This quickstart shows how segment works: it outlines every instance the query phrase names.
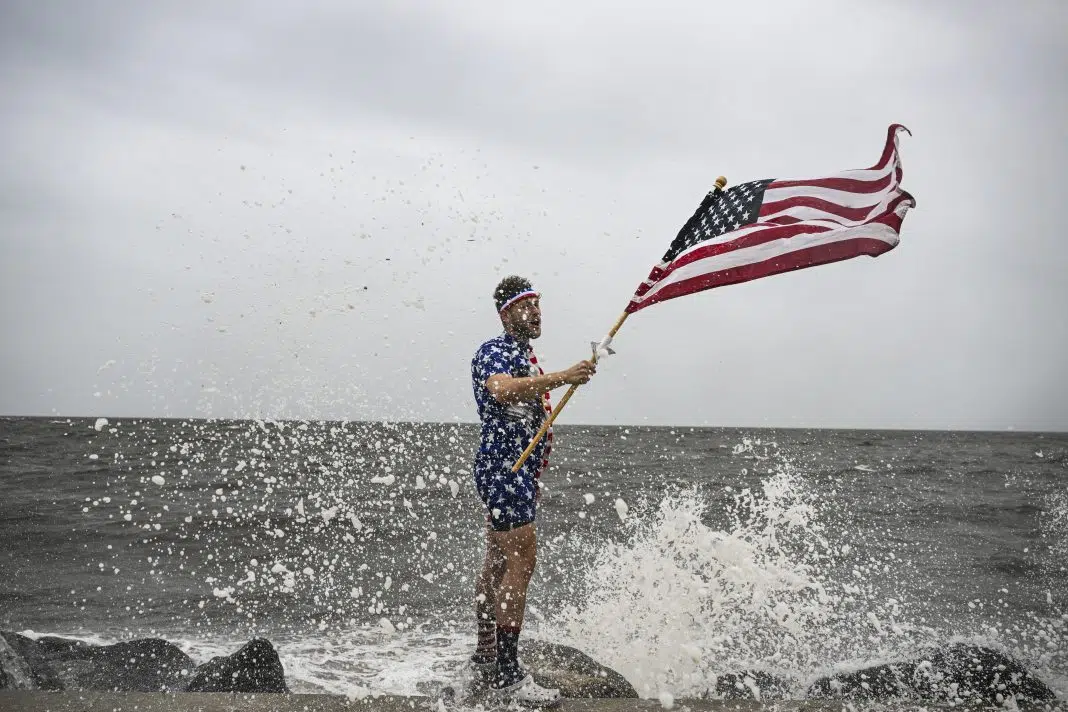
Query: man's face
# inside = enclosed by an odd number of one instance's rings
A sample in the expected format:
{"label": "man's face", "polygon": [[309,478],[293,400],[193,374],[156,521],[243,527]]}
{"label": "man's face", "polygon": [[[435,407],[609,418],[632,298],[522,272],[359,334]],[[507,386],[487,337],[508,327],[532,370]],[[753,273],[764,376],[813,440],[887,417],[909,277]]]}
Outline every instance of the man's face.
{"label": "man's face", "polygon": [[503,315],[505,322],[517,336],[527,339],[535,339],[541,336],[541,318],[540,301],[538,297],[531,297],[518,302],[507,309]]}

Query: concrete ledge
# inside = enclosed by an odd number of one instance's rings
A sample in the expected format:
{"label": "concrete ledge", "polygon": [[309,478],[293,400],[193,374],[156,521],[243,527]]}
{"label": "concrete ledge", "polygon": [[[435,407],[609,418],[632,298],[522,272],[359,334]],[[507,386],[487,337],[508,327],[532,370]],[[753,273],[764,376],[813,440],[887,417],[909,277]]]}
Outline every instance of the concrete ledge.
{"label": "concrete ledge", "polygon": [[[426,697],[379,696],[359,700],[333,695],[306,694],[146,693],[9,691],[0,691],[0,712],[311,712],[360,711],[393,712],[434,711],[438,709],[436,701]],[[853,712],[861,710],[877,710],[889,712],[912,710],[995,710],[1006,708],[972,706],[927,705],[903,702],[867,704],[822,700],[758,702],[746,701],[676,700],[673,707],[674,712]],[[557,708],[561,712],[663,712],[663,707],[657,700],[615,699],[568,699]],[[1051,705],[1037,704],[1020,704],[1018,709],[1025,712],[1054,710],[1068,712],[1068,703],[1060,701]]]}

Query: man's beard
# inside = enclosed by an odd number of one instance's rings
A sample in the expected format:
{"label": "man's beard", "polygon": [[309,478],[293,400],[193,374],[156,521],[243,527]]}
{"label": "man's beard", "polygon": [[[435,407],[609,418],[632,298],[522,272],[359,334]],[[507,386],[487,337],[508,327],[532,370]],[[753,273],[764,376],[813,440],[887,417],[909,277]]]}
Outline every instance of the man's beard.
{"label": "man's beard", "polygon": [[510,325],[510,331],[518,338],[522,340],[531,340],[540,337],[540,325],[535,327],[528,323],[517,321]]}

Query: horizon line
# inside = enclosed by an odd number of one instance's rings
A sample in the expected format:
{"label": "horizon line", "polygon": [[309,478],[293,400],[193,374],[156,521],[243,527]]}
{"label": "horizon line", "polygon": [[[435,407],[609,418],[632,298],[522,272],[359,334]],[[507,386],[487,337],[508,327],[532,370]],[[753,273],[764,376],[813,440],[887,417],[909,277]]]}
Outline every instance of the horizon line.
{"label": "horizon line", "polygon": [[[1068,435],[1068,428],[1061,430],[1025,430],[1007,426],[1001,429],[974,428],[888,426],[816,426],[794,425],[739,425],[616,423],[554,423],[553,428],[623,428],[729,430],[789,430],[793,431],[812,430],[863,432],[971,433],[1003,434],[1007,433]],[[123,420],[197,421],[206,422],[235,421],[285,423],[315,423],[411,425],[479,426],[478,420],[427,420],[377,419],[268,417],[156,416],[132,416],[33,414],[0,414],[0,419],[61,419],[94,421],[100,418]]]}

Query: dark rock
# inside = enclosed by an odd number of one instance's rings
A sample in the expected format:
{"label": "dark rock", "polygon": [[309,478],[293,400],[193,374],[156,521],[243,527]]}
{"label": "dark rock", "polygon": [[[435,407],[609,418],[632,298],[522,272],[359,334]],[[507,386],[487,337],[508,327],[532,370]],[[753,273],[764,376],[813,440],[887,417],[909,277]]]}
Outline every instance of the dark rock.
{"label": "dark rock", "polygon": [[523,640],[520,644],[519,656],[538,684],[559,689],[562,696],[569,698],[637,698],[638,694],[630,683],[620,674],[600,664],[584,653],[572,647],[536,640]]}
{"label": "dark rock", "polygon": [[255,639],[230,656],[218,657],[199,667],[177,647],[163,639],[141,639],[102,646],[56,637],[44,637],[34,640],[13,632],[0,632],[0,687],[47,690],[86,690],[131,692],[184,691],[207,692],[246,692],[253,693],[288,692],[281,663],[271,643],[263,639]]}
{"label": "dark rock", "polygon": [[256,637],[231,656],[219,656],[198,667],[184,688],[188,692],[284,693],[289,691],[284,678],[284,670],[278,655],[272,644],[265,639]]}
{"label": "dark rock", "polygon": [[38,689],[31,672],[26,662],[8,643],[4,637],[0,634],[0,690],[31,690]]}
{"label": "dark rock", "polygon": [[1052,690],[1016,661],[1000,652],[982,647],[959,644],[931,651],[920,660],[876,666],[820,679],[810,687],[808,696],[839,699],[880,700],[899,698],[919,699],[928,702],[977,702],[995,704],[1011,697],[1023,701],[1050,701],[1056,699]]}
{"label": "dark rock", "polygon": [[45,637],[35,640],[10,632],[1,632],[10,649],[21,659],[35,689],[48,690],[78,689],[86,690],[148,692],[179,690],[194,666],[190,658],[174,645],[161,639],[144,639],[128,641],[106,646],[97,646],[57,637]]}
{"label": "dark rock", "polygon": [[952,686],[956,684],[956,697],[962,699],[981,699],[987,702],[996,702],[998,694],[1005,698],[1012,696],[1021,700],[1046,701],[1056,699],[1052,690],[1016,661],[1010,657],[998,651],[982,647],[959,644],[938,650],[932,656],[930,669],[920,661],[915,675],[921,684],[945,693],[947,699],[953,699],[948,694]]}
{"label": "dark rock", "polygon": [[36,641],[13,632],[2,631],[0,634],[21,663],[20,667],[24,671],[29,673],[30,681],[30,689],[47,690],[51,691],[67,689],[57,672],[53,669],[47,656]]}
{"label": "dark rock", "polygon": [[706,697],[712,697],[718,699],[735,700],[740,699],[771,700],[786,699],[791,689],[789,682],[781,680],[761,671],[745,671],[738,673],[726,673],[717,677],[715,688],[706,693]]}
{"label": "dark rock", "polygon": [[829,677],[820,679],[809,688],[808,697],[865,700],[879,700],[917,697],[912,682],[916,663],[904,662],[874,666],[848,673],[842,673]]}

